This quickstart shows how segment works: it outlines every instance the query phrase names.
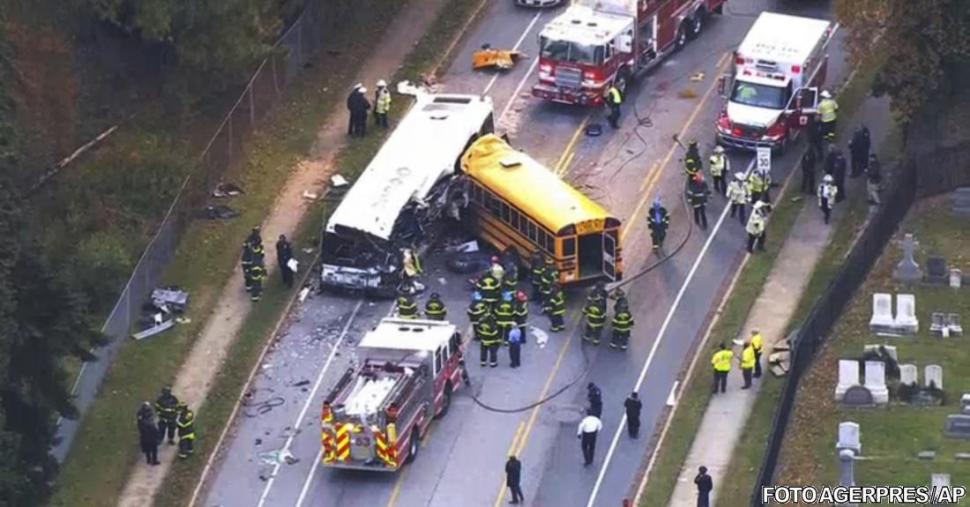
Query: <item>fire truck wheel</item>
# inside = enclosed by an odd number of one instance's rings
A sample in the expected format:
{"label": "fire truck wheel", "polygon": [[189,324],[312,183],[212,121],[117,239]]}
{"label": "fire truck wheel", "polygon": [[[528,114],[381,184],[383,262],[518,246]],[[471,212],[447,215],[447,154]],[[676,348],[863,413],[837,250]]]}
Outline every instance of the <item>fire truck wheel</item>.
{"label": "fire truck wheel", "polygon": [[689,34],[691,39],[697,38],[700,34],[703,28],[704,24],[704,19],[706,15],[706,10],[702,7],[695,12],[690,21],[690,32]]}
{"label": "fire truck wheel", "polygon": [[417,455],[419,451],[420,447],[420,436],[417,429],[413,429],[409,436],[408,445],[408,455],[405,460],[405,463],[409,463],[413,462]]}
{"label": "fire truck wheel", "polygon": [[440,418],[444,416],[449,410],[451,401],[453,388],[450,382],[448,382],[445,387],[443,395],[441,407],[435,417]]}
{"label": "fire truck wheel", "polygon": [[684,21],[678,28],[675,43],[675,49],[680,50],[685,47],[688,41],[688,34],[687,21]]}

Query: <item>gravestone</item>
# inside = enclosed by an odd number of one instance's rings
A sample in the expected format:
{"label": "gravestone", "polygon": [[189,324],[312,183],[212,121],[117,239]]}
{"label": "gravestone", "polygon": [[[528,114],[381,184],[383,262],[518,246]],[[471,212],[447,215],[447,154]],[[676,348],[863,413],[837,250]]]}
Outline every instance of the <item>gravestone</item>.
{"label": "gravestone", "polygon": [[946,327],[946,314],[942,312],[932,312],[931,317],[931,321],[930,332],[934,334],[942,335],[944,327]]}
{"label": "gravestone", "polygon": [[962,279],[962,273],[960,269],[954,268],[950,270],[949,279],[949,287],[958,289],[961,287]]}
{"label": "gravestone", "polygon": [[873,312],[870,321],[870,329],[876,333],[885,333],[893,331],[894,321],[892,311],[892,298],[891,294],[883,293],[875,293],[873,296]]}
{"label": "gravestone", "polygon": [[938,390],[943,390],[943,368],[939,365],[926,365],[924,373],[924,377],[925,387],[931,387],[933,384]]}
{"label": "gravestone", "polygon": [[884,404],[888,402],[888,390],[885,379],[886,374],[885,369],[885,363],[881,361],[865,361],[865,386],[870,392],[874,402],[878,404]]}
{"label": "gravestone", "polygon": [[946,326],[951,336],[962,336],[962,326],[960,320],[960,315],[956,313],[948,313],[946,321]]}
{"label": "gravestone", "polygon": [[838,439],[836,447],[837,451],[848,450],[852,451],[855,456],[861,454],[860,427],[858,423],[852,422],[840,422],[838,429]]}
{"label": "gravestone", "polygon": [[939,284],[946,284],[948,276],[946,259],[938,256],[932,256],[927,259],[926,265],[927,269],[926,280],[928,283]]}
{"label": "gravestone", "polygon": [[840,486],[847,487],[855,486],[854,473],[854,463],[855,457],[852,451],[848,450],[842,450],[839,452],[840,468]]}
{"label": "gravestone", "polygon": [[970,187],[961,187],[952,192],[951,196],[952,202],[952,209],[955,214],[963,216],[970,216]]}
{"label": "gravestone", "polygon": [[858,407],[862,407],[871,406],[875,404],[873,395],[867,387],[860,385],[855,385],[846,390],[842,398],[842,403],[847,406]]}
{"label": "gravestone", "polygon": [[918,385],[918,368],[913,364],[902,364],[900,367],[900,384],[909,385],[913,386]]}
{"label": "gravestone", "polygon": [[906,282],[913,282],[922,280],[922,273],[915,259],[915,250],[918,245],[912,234],[905,234],[902,246],[903,250],[903,259],[898,263],[894,273],[894,279]]}
{"label": "gravestone", "polygon": [[918,331],[918,320],[916,316],[916,302],[915,295],[911,294],[896,294],[896,316],[894,322],[894,329],[898,332],[909,334],[916,334]]}
{"label": "gravestone", "polygon": [[842,400],[846,391],[853,386],[859,385],[860,374],[859,369],[859,362],[855,360],[839,360],[839,377],[835,392],[835,400]]}
{"label": "gravestone", "polygon": [[967,414],[970,410],[970,393],[964,393],[961,397],[960,404],[961,402],[961,413]]}
{"label": "gravestone", "polygon": [[970,439],[970,415],[962,414],[953,414],[947,416],[944,433],[945,436],[952,438]]}
{"label": "gravestone", "polygon": [[897,349],[895,346],[880,344],[870,344],[864,346],[864,354],[869,354],[870,352],[881,355],[880,352],[881,350],[885,350],[887,356],[891,358],[894,361],[898,362],[898,356]]}

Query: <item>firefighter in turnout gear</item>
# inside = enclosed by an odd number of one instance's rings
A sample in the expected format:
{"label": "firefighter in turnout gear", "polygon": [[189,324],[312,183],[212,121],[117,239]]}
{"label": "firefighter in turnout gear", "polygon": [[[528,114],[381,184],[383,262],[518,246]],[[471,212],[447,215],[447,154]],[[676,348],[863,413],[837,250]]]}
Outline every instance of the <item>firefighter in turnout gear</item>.
{"label": "firefighter in turnout gear", "polygon": [[172,394],[171,388],[166,386],[162,389],[160,394],[155,403],[155,411],[158,416],[158,423],[159,437],[165,439],[167,434],[168,443],[174,446],[177,424],[178,410],[180,403],[177,397]]}
{"label": "firefighter in turnout gear", "polygon": [[591,290],[587,296],[586,302],[586,306],[595,305],[605,308],[606,306],[606,299],[608,295],[603,282],[597,282],[595,286]]}
{"label": "firefighter in turnout gear", "polygon": [[524,344],[527,342],[526,337],[526,322],[527,324],[529,310],[528,299],[525,293],[521,291],[518,291],[515,298],[515,323],[521,334],[521,343]]}
{"label": "firefighter in turnout gear", "polygon": [[612,324],[613,332],[610,347],[615,348],[619,347],[622,350],[627,350],[628,344],[632,329],[634,325],[634,320],[629,310],[625,308],[616,313],[612,320]]}
{"label": "firefighter in turnout gear", "polygon": [[499,347],[502,342],[495,319],[492,315],[488,314],[481,319],[475,328],[476,338],[480,343],[480,365],[483,367],[490,363],[491,367],[498,367],[497,352]]}
{"label": "firefighter in turnout gear", "polygon": [[418,316],[418,306],[413,297],[408,294],[402,294],[397,299],[397,314],[399,318],[408,319],[416,319]]}
{"label": "firefighter in turnout gear", "polygon": [[473,295],[472,301],[467,310],[467,314],[470,322],[474,327],[485,315],[489,313],[489,308],[484,302],[480,293],[476,292]]}
{"label": "firefighter in turnout gear", "polygon": [[661,199],[656,198],[648,214],[648,227],[651,232],[652,243],[655,250],[658,250],[662,248],[670,222],[670,217],[667,209],[662,206]]}
{"label": "firefighter in turnout gear", "polygon": [[544,309],[550,320],[550,331],[555,332],[563,330],[565,326],[564,321],[564,316],[566,309],[564,294],[557,282],[550,287],[551,295],[548,300]]}
{"label": "firefighter in turnout gear", "polygon": [[506,265],[504,278],[502,283],[504,288],[503,291],[514,293],[518,290],[519,273],[518,266],[512,262],[507,262]]}
{"label": "firefighter in turnout gear", "polygon": [[446,320],[447,310],[438,293],[432,293],[425,305],[424,313],[427,320],[442,321]]}
{"label": "firefighter in turnout gear", "polygon": [[508,342],[509,333],[515,325],[515,308],[512,302],[512,295],[507,293],[503,296],[503,300],[498,304],[494,310],[495,321],[499,329],[501,338],[503,343]]}
{"label": "firefighter in turnout gear", "polygon": [[548,263],[543,275],[541,287],[542,304],[547,307],[549,299],[552,297],[553,290],[553,286],[558,283],[559,273],[555,266],[550,266]]}
{"label": "firefighter in turnout gear", "polygon": [[481,295],[484,302],[488,307],[491,310],[498,301],[501,286],[497,279],[490,274],[486,272],[479,280],[477,284],[477,290]]}
{"label": "firefighter in turnout gear", "polygon": [[532,291],[531,300],[541,302],[543,285],[542,282],[545,272],[545,260],[542,254],[538,250],[532,253],[530,261],[530,279]]}
{"label": "firefighter in turnout gear", "polygon": [[243,243],[242,250],[241,264],[244,277],[245,289],[247,292],[251,292],[252,288],[252,275],[251,271],[255,260],[255,256],[249,242],[248,241]]}
{"label": "firefighter in turnout gear", "polygon": [[693,209],[693,216],[695,224],[706,230],[708,226],[708,222],[706,212],[706,205],[711,192],[707,184],[704,180],[702,174],[698,173],[693,178],[689,184],[687,190],[687,197],[689,202]]}
{"label": "firefighter in turnout gear", "polygon": [[194,423],[195,417],[193,412],[187,405],[183,404],[180,407],[177,421],[179,437],[178,450],[178,457],[182,459],[188,458],[194,451],[194,444],[195,438]]}
{"label": "firefighter in turnout gear", "polygon": [[629,307],[628,301],[623,290],[619,288],[614,292],[615,301],[613,309],[614,314],[619,312],[624,309],[628,309]]}
{"label": "firefighter in turnout gear", "polygon": [[699,151],[697,140],[691,140],[688,145],[684,159],[684,168],[687,184],[691,181],[696,174],[699,174],[702,167],[702,160]]}
{"label": "firefighter in turnout gear", "polygon": [[605,301],[601,303],[587,301],[587,303],[583,310],[586,320],[585,331],[582,339],[590,342],[596,346],[600,343],[603,328],[606,320],[605,305]]}
{"label": "firefighter in turnout gear", "polygon": [[730,161],[725,152],[723,146],[715,146],[712,154],[709,160],[710,164],[710,172],[713,182],[714,191],[719,192],[723,197],[727,192],[726,184],[726,177],[730,172]]}
{"label": "firefighter in turnout gear", "polygon": [[829,142],[835,141],[838,105],[828,90],[823,90],[820,94],[822,98],[818,105],[818,110],[819,120],[821,124],[821,131],[824,139]]}
{"label": "firefighter in turnout gear", "polygon": [[260,301],[263,287],[263,281],[266,277],[266,271],[261,258],[250,268],[251,287],[250,296],[251,301],[255,302]]}
{"label": "firefighter in turnout gear", "polygon": [[727,194],[728,201],[730,202],[730,215],[733,219],[737,213],[741,226],[746,226],[746,207],[751,198],[747,182],[745,180],[745,175],[741,171],[734,174],[734,180],[728,185]]}
{"label": "firefighter in turnout gear", "polygon": [[621,93],[614,83],[606,90],[605,97],[605,101],[610,110],[608,117],[608,121],[613,129],[618,129],[621,111],[620,111],[623,100],[622,94]]}

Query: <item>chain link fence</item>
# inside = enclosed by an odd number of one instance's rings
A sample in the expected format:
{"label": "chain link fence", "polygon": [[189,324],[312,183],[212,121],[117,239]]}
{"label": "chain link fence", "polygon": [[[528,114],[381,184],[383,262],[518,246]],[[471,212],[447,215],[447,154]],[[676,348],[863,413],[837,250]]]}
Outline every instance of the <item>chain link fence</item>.
{"label": "chain link fence", "polygon": [[105,375],[120,346],[141,314],[141,309],[152,290],[158,286],[165,268],[171,260],[186,227],[204,206],[211,192],[228,169],[241,161],[245,143],[284,96],[289,85],[293,83],[310,59],[320,51],[326,42],[325,34],[329,32],[327,22],[340,18],[324,6],[326,0],[307,1],[302,13],[276,42],[270,55],[263,60],[201,154],[196,170],[186,177],[150,243],[149,242],[101,330],[110,342],[98,350],[98,359],[83,364],[72,388],[80,418],[73,420],[61,419],[52,452],[60,463],[64,460],[73,442],[80,420],[94,399]]}
{"label": "chain link fence", "polygon": [[970,185],[970,142],[950,148],[935,149],[930,152],[909,157],[893,172],[888,191],[883,194],[884,205],[873,215],[839,271],[819,298],[801,327],[791,339],[790,367],[780,402],[777,408],[764,459],[751,499],[751,506],[762,507],[761,489],[772,485],[779,457],[795,402],[799,383],[803,375],[808,372],[815,355],[849,304],[854,294],[867,278],[869,272],[891,239],[917,197],[926,197],[951,191],[957,187]]}

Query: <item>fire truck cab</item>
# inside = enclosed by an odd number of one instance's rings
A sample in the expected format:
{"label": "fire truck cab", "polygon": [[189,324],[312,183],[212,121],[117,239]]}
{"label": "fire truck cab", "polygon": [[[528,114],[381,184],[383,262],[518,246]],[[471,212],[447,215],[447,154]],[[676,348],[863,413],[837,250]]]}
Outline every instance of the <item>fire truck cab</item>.
{"label": "fire truck cab", "polygon": [[734,76],[721,76],[719,84],[721,94],[727,101],[715,123],[717,143],[724,146],[745,149],[768,147],[782,152],[794,132],[809,125],[817,112],[821,85],[825,82],[828,57],[826,52],[837,25],[823,20],[765,12],[759,16],[734,55]]}
{"label": "fire truck cab", "polygon": [[447,413],[453,392],[462,386],[464,364],[461,358],[461,337],[455,326],[448,322],[386,318],[364,336],[358,346],[358,364],[348,369],[324,399],[321,417],[323,465],[338,468],[380,471],[395,471],[415,458],[432,420]]}

